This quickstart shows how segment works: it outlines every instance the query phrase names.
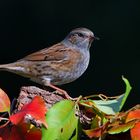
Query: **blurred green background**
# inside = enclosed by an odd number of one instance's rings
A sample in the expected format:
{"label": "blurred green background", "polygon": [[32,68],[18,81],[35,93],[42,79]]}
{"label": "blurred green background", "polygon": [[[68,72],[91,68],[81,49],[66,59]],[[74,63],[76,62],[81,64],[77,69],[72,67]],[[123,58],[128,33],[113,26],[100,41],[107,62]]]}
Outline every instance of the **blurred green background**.
{"label": "blurred green background", "polygon": [[[100,37],[100,41],[94,42],[91,48],[91,59],[89,67],[85,74],[76,81],[72,83],[62,86],[62,88],[66,89],[72,96],[96,94],[102,93],[111,96],[122,94],[125,88],[121,78],[121,74],[128,78],[133,88],[133,89],[125,107],[131,107],[136,104],[140,103],[140,41],[139,37],[140,29],[140,6],[138,0],[120,0],[114,1],[110,0],[106,1],[100,0],[72,0],[68,1],[60,0],[62,1],[54,0],[26,0],[22,1],[16,0],[2,0],[0,3],[0,63],[7,63],[15,61],[25,56],[26,55],[38,50],[49,46],[62,40],[73,28],[82,27],[86,27],[92,30],[96,36]],[[6,72],[0,72],[0,87],[8,93],[11,98],[17,97],[21,86],[26,85],[37,85],[25,78]]]}

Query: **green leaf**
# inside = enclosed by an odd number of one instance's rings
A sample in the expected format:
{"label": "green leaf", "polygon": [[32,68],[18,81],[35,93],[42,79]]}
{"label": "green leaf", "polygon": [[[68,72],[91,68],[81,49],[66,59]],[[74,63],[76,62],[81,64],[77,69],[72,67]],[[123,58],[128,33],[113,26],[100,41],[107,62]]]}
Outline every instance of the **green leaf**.
{"label": "green leaf", "polygon": [[123,77],[122,78],[126,85],[126,88],[125,93],[117,97],[115,98],[117,99],[105,100],[92,100],[92,101],[97,108],[104,113],[109,115],[113,115],[120,111],[122,108],[131,90],[131,87],[127,79]]}
{"label": "green leaf", "polygon": [[111,100],[106,100],[108,101],[104,100],[106,101],[100,100],[97,101],[97,100],[92,101],[94,102],[96,107],[101,111],[106,114],[111,115],[115,115],[117,111],[118,113],[119,109],[119,105],[120,105],[119,99],[120,101],[123,97],[123,95],[119,96],[117,99]]}
{"label": "green leaf", "polygon": [[129,82],[126,78],[125,79],[123,75],[122,78],[126,85],[126,89],[124,95],[124,96],[119,107],[119,111],[120,111],[125,103],[128,96],[132,88]]}
{"label": "green leaf", "polygon": [[47,129],[43,127],[42,130],[42,140],[66,140],[70,139],[73,140],[77,140],[77,131],[78,119],[75,115],[76,106],[75,103],[69,100],[64,100],[57,103],[47,112],[46,119],[48,125],[48,129]]}
{"label": "green leaf", "polygon": [[109,134],[117,134],[123,132],[125,132],[134,127],[134,126],[136,122],[136,120],[134,120],[127,123],[123,124],[118,125],[120,124],[114,126],[110,129],[108,131]]}

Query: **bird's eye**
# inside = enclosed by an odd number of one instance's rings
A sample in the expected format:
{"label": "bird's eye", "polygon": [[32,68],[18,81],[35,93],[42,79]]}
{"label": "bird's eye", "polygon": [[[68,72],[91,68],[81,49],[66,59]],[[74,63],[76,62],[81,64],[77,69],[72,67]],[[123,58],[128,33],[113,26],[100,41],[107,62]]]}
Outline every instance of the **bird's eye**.
{"label": "bird's eye", "polygon": [[85,36],[81,33],[77,33],[79,37],[83,37]]}

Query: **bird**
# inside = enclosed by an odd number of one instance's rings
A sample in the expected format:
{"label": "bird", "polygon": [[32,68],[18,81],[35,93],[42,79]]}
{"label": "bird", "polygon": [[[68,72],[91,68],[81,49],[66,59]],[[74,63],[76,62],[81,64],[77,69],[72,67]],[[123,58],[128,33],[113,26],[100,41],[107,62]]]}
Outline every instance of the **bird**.
{"label": "bird", "polygon": [[20,59],[15,62],[0,65],[0,70],[8,71],[30,79],[30,80],[40,84],[44,86],[50,87],[54,89],[64,96],[69,99],[71,99],[71,98],[66,91],[58,87],[59,85],[63,85],[74,81],[80,77],[86,70],[89,64],[90,58],[90,48],[92,43],[95,39],[98,40],[99,38],[94,36],[94,33],[89,29],[81,27],[82,28],[77,28],[72,30],[63,40],[58,43],[51,46],[38,51],[30,54],[21,59]]}

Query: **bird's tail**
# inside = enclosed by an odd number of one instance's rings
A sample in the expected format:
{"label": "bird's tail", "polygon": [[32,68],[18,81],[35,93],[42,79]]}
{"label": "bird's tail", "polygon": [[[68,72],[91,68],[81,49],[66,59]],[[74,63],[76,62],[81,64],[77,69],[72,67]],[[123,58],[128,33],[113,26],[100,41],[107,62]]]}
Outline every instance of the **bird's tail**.
{"label": "bird's tail", "polygon": [[17,65],[17,63],[11,63],[7,64],[4,64],[0,65],[0,71],[7,71],[18,74],[26,70],[25,69],[25,68],[21,66]]}
{"label": "bird's tail", "polygon": [[1,64],[0,66],[0,70],[7,71],[9,68],[10,70],[10,65],[8,64]]}

